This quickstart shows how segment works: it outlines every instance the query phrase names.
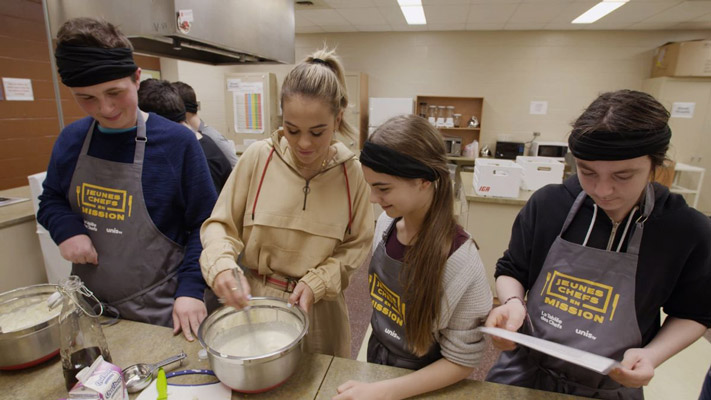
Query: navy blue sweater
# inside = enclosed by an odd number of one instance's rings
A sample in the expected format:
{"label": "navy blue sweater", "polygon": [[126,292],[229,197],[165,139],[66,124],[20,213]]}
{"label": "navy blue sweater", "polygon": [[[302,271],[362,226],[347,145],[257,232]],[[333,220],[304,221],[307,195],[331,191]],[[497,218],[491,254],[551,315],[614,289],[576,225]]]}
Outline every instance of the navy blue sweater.
{"label": "navy blue sweater", "polygon": [[[142,187],[148,213],[159,230],[167,237],[185,248],[185,256],[178,270],[178,287],[174,297],[186,296],[202,299],[206,287],[198,261],[202,248],[199,238],[199,230],[202,223],[211,213],[217,197],[203,152],[194,134],[187,128],[151,112],[146,122],[147,139],[142,177]],[[84,226],[82,217],[72,211],[68,198],[68,191],[79,154],[93,118],[86,117],[69,125],[62,131],[54,145],[40,201],[38,220],[50,233],[54,241],[58,244],[69,238],[79,234],[88,234]],[[136,130],[125,133],[102,133],[96,128],[88,152],[90,156],[117,162],[132,163],[134,158]]]}

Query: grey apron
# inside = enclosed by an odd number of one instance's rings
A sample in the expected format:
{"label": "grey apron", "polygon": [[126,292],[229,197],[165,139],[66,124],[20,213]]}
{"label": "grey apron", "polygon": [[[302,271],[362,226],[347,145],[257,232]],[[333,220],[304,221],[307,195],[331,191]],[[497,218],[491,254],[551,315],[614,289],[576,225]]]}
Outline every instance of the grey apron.
{"label": "grey apron", "polygon": [[95,121],[91,124],[82,147],[71,182],[68,197],[73,211],[83,216],[86,229],[98,254],[99,265],[83,264],[73,264],[72,274],[78,275],[99,300],[115,308],[122,318],[164,326],[172,327],[172,312],[177,283],[176,270],[183,260],[184,248],[166,237],[155,225],[151,219],[145,204],[142,188],[142,172],[146,141],[146,129],[142,114],[139,109],[137,117],[137,135],[133,164],[105,160],[87,155],[94,131]]}
{"label": "grey apron", "polygon": [[405,330],[405,305],[403,297],[404,291],[399,278],[403,263],[388,256],[385,245],[398,220],[394,220],[389,228],[385,231],[381,240],[375,250],[369,266],[369,286],[373,310],[371,318],[372,332],[368,345],[367,356],[368,362],[416,370],[427,366],[442,357],[439,344],[435,342],[431,347],[426,355],[419,357],[411,352],[407,346]]}
{"label": "grey apron", "polygon": [[[571,346],[620,361],[627,349],[640,347],[642,340],[635,312],[635,279],[644,223],[654,207],[654,191],[652,185],[647,186],[643,214],[635,223],[634,231],[629,240],[626,254],[588,247],[564,240],[562,236],[572,221],[587,196],[584,191],[579,194],[568,215],[560,233],[551,247],[538,278],[528,293],[528,310],[534,330],[534,336]],[[503,352],[486,379],[495,382],[602,399],[644,399],[642,389],[626,388],[609,377],[524,347],[520,346],[511,351]],[[532,334],[530,330],[524,323],[524,333]]]}

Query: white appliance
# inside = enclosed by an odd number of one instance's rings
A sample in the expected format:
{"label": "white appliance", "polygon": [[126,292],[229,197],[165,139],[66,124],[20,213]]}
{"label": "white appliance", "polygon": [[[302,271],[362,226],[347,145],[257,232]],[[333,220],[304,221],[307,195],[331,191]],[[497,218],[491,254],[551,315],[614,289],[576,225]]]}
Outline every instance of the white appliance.
{"label": "white appliance", "polygon": [[[56,284],[62,279],[70,276],[72,264],[61,256],[58,247],[51,238],[49,232],[37,222],[36,227],[36,232],[38,235],[40,246],[43,256],[48,282]],[[46,171],[28,176],[28,178],[35,214],[36,215],[39,208],[39,196],[42,192],[42,185],[46,176]]]}
{"label": "white appliance", "polygon": [[369,97],[369,112],[368,133],[369,137],[377,127],[392,117],[405,114],[412,114],[414,109],[414,98],[381,98]]}

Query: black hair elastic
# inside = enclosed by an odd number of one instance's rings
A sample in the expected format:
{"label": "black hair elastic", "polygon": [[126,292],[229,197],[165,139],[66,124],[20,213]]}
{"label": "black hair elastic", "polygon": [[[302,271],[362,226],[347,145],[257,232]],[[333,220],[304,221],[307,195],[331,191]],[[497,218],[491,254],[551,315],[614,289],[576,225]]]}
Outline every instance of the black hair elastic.
{"label": "black hair elastic", "polygon": [[186,112],[195,113],[197,113],[198,109],[198,105],[196,102],[188,101],[184,101]]}
{"label": "black hair elastic", "polygon": [[325,60],[318,58],[313,58],[312,61],[313,64],[320,64],[328,66],[328,64]]}
{"label": "black hair elastic", "polygon": [[379,145],[370,141],[366,141],[359,157],[361,164],[372,169],[376,172],[411,179],[415,179],[420,178],[432,182],[437,180],[437,175],[433,169],[416,159],[385,146]]}

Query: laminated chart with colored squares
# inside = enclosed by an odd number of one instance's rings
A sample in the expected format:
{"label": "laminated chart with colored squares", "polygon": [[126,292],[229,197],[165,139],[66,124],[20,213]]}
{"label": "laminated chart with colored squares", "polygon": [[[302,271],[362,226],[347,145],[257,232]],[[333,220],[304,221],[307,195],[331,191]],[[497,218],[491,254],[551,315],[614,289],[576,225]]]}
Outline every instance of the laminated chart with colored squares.
{"label": "laminated chart with colored squares", "polygon": [[264,91],[262,82],[245,82],[238,79],[230,79],[228,82],[228,90],[232,92],[234,104],[234,130],[238,133],[247,133],[260,134],[264,133]]}

